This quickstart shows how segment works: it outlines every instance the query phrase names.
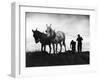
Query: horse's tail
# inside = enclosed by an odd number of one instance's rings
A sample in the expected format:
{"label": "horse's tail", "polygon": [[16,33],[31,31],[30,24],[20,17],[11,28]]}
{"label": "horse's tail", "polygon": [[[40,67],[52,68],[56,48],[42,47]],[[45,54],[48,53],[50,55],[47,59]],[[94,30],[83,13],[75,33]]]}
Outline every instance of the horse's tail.
{"label": "horse's tail", "polygon": [[65,48],[65,52],[66,52],[66,48],[65,37],[65,33],[64,35],[63,44]]}
{"label": "horse's tail", "polygon": [[63,45],[65,45],[65,37],[63,40]]}
{"label": "horse's tail", "polygon": [[63,33],[63,45],[65,45],[65,33]]}

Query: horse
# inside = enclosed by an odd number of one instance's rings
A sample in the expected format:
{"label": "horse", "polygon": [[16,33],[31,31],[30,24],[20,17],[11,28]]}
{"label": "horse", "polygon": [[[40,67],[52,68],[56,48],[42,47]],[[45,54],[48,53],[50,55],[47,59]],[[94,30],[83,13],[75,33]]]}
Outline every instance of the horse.
{"label": "horse", "polygon": [[49,37],[48,38],[46,34],[39,31],[37,29],[35,30],[32,29],[33,35],[34,38],[36,43],[40,42],[41,44],[41,51],[46,51],[46,45],[49,45],[49,49],[50,49],[49,53],[51,53],[51,39]]}
{"label": "horse", "polygon": [[[55,43],[56,45],[56,51],[53,51],[57,53],[58,44],[60,44],[60,53],[62,50],[62,45],[64,46],[65,50],[66,53],[66,47],[65,40],[65,36],[64,32],[60,31],[54,32],[56,31],[51,28],[51,23],[49,27],[46,23],[47,28],[46,32],[47,36],[51,38],[52,40],[53,46],[53,48]],[[62,43],[63,43],[64,44],[62,44]]]}

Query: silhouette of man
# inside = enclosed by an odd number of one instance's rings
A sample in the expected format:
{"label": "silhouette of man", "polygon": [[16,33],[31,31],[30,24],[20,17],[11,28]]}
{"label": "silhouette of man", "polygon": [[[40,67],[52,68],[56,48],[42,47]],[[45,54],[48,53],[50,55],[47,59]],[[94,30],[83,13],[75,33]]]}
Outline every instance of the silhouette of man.
{"label": "silhouette of man", "polygon": [[73,53],[74,52],[76,51],[76,43],[73,39],[70,44],[70,47]]}
{"label": "silhouette of man", "polygon": [[82,42],[83,38],[79,35],[81,34],[78,34],[77,43],[78,41],[77,48],[78,52],[82,52]]}

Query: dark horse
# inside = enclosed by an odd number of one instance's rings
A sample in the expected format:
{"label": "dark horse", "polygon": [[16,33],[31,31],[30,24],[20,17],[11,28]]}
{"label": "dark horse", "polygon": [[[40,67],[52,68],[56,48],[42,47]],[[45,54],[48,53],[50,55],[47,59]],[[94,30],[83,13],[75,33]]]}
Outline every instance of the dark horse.
{"label": "dark horse", "polygon": [[51,39],[49,37],[48,38],[46,34],[39,31],[37,29],[35,30],[32,29],[33,35],[34,38],[36,43],[40,42],[41,44],[41,51],[46,51],[46,45],[49,45],[49,49],[50,49],[49,53],[51,53]]}

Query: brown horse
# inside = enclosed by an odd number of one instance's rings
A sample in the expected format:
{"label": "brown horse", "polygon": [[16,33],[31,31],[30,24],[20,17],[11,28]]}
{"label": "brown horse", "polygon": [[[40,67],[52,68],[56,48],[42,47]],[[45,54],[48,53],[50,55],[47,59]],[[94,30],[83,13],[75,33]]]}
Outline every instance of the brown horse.
{"label": "brown horse", "polygon": [[[56,31],[51,28],[51,23],[49,27],[46,23],[47,28],[46,32],[48,37],[50,37],[52,40],[53,46],[53,48],[55,43],[56,45],[56,54],[57,52],[58,44],[60,44],[60,53],[62,50],[62,44],[64,47],[66,52],[66,49],[65,38],[65,34],[61,31],[54,32]],[[55,53],[55,48],[54,51]]]}

